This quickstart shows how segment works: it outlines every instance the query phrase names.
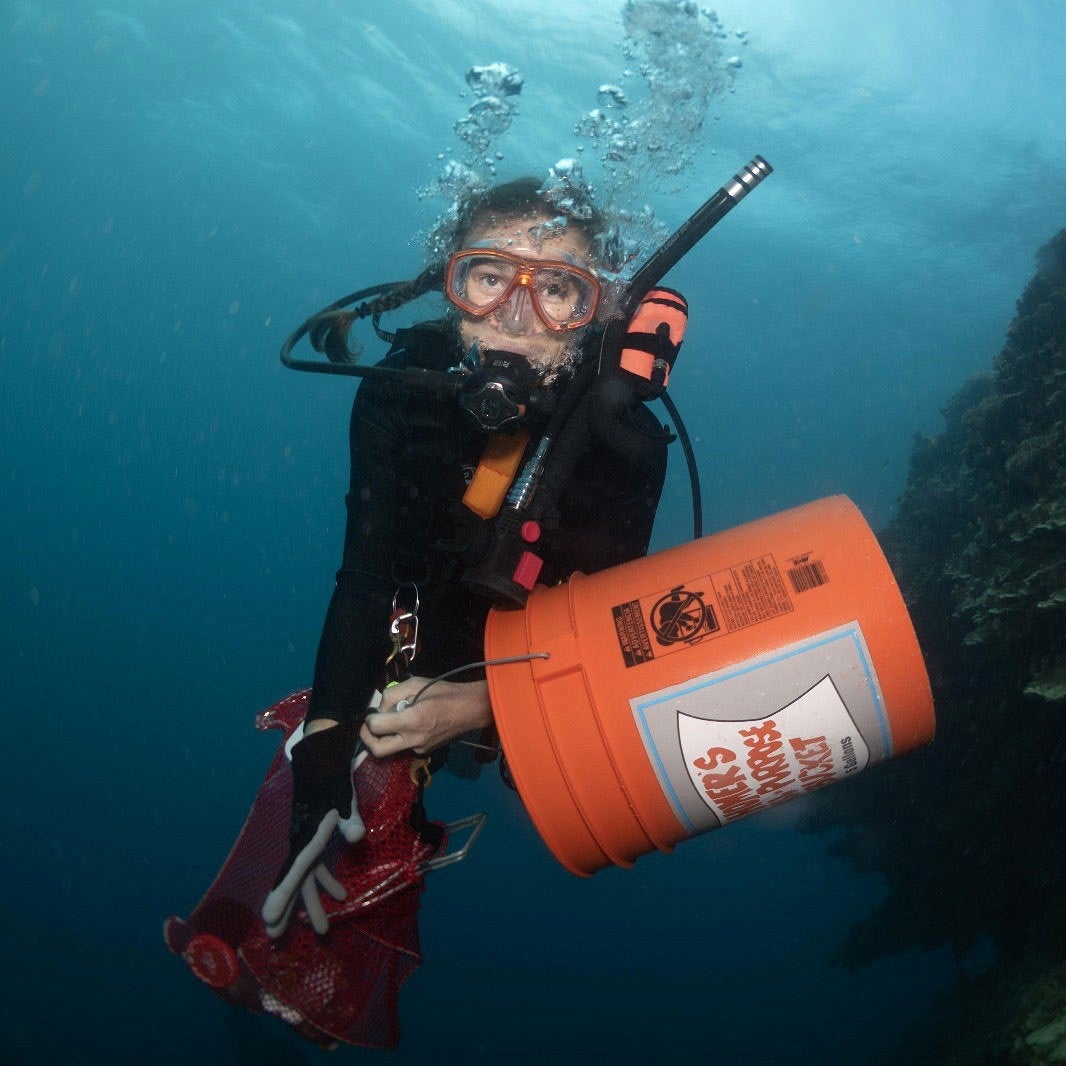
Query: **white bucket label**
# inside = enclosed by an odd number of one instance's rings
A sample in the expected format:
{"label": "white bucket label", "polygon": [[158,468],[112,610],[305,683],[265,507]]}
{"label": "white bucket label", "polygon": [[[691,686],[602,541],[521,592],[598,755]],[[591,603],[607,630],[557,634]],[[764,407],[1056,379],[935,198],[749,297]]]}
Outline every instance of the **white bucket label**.
{"label": "white bucket label", "polygon": [[694,834],[784,802],[865,769],[869,764],[891,756],[890,731],[879,687],[859,625],[855,622],[778,650],[631,700],[635,720],[663,791],[681,822]]}
{"label": "white bucket label", "polygon": [[743,723],[710,721],[678,713],[678,728],[682,754],[695,789],[723,823],[809,792],[867,766],[870,752],[854,725],[830,677],[826,677],[770,719]]}

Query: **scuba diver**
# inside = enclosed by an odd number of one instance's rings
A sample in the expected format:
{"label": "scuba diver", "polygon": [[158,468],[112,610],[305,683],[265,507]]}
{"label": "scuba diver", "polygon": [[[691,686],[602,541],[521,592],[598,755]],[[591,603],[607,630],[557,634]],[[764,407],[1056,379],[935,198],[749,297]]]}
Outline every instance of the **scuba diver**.
{"label": "scuba diver", "polygon": [[[291,751],[293,790],[290,849],[261,911],[270,936],[280,937],[300,901],[319,934],[329,929],[318,885],[338,899],[341,890],[321,859],[336,829],[352,844],[364,835],[352,783],[353,758],[359,745],[379,759],[405,752],[428,756],[467,732],[482,731],[482,748],[493,748],[492,715],[483,669],[437,682],[415,701],[430,679],[483,659],[484,624],[490,606],[520,606],[533,583],[555,584],[577,571],[592,573],[646,555],[666,471],[668,432],[642,404],[641,377],[599,368],[596,347],[613,308],[608,275],[596,255],[605,222],[589,205],[567,217],[542,193],[540,180],[527,177],[474,194],[458,209],[442,288],[454,311],[448,318],[400,330],[381,366],[393,370],[464,371],[459,394],[404,387],[373,377],[360,384],[350,422],[351,471],[343,558],[323,627],[306,718]],[[417,603],[417,673],[377,693],[398,603]],[[333,316],[311,332],[312,342],[335,357],[344,345],[351,317]],[[664,332],[644,357],[663,382],[679,346]],[[538,479],[536,518],[520,511],[514,501]],[[682,297],[657,289],[658,299],[686,312]]]}
{"label": "scuba diver", "polygon": [[[504,781],[512,785],[490,703],[485,668],[552,656],[543,650],[484,661],[486,626],[493,608],[516,620],[534,589],[618,566],[646,555],[665,475],[670,433],[644,404],[660,398],[684,448],[693,492],[694,538],[703,535],[699,483],[690,441],[666,389],[688,323],[685,299],[659,284],[665,274],[773,169],[758,155],[715,193],[630,276],[616,275],[615,232],[591,204],[527,177],[472,194],[449,217],[445,252],[413,281],[380,285],[346,296],[305,321],[282,345],[281,361],[291,369],[362,377],[350,421],[351,470],[342,560],[320,638],[311,690],[294,693],[257,715],[256,727],[285,735],[229,856],[187,920],[171,915],[163,925],[166,944],[205,983],[230,1004],[275,1015],[314,1044],[394,1047],[399,1039],[397,992],[421,959],[416,916],[425,874],[464,859],[485,821],[484,813],[444,825],[427,818],[422,795],[430,773],[444,763],[471,777],[471,763],[498,760]],[[379,327],[380,316],[436,290],[452,305],[446,317],[388,333]],[[377,366],[359,366],[348,337],[353,323],[367,316],[391,348]],[[293,358],[293,347],[306,336],[326,361]],[[671,632],[687,620],[672,600],[664,606]]]}

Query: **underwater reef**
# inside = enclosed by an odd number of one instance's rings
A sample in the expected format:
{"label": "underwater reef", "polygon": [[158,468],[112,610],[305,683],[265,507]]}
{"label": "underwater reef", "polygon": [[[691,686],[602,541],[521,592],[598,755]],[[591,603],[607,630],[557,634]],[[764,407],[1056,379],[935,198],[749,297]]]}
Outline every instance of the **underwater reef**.
{"label": "underwater reef", "polygon": [[960,978],[951,1004],[940,1005],[935,1051],[925,1045],[931,1062],[1016,1064],[1066,1062],[1066,625],[1066,233],[1063,229],[1037,253],[1037,272],[1024,290],[993,371],[969,380],[944,409],[945,431],[916,439],[898,513],[880,539],[907,602],[929,669],[938,719],[937,740],[928,748],[818,795],[802,828],[829,835],[831,852],[884,877],[887,894],[873,914],[845,934],[836,961],[852,968],[906,949],[953,948]]}

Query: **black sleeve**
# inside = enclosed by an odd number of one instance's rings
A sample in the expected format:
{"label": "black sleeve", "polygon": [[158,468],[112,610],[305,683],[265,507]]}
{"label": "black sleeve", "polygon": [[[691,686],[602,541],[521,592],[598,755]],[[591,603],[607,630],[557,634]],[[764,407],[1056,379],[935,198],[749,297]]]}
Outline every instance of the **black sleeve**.
{"label": "black sleeve", "polygon": [[[561,502],[559,528],[551,533],[553,555],[559,571],[553,578],[565,578],[575,571],[591,574],[645,555],[650,542],[656,512],[665,480],[668,448],[664,438],[650,448],[644,463],[636,464],[594,443],[578,466],[572,483]],[[641,408],[638,416],[645,431],[652,434],[662,429],[646,408]]]}
{"label": "black sleeve", "polygon": [[308,719],[327,717],[347,722],[364,714],[369,698],[378,684],[390,646],[388,630],[392,601],[399,579],[426,555],[429,535],[427,511],[418,504],[417,480],[406,444],[403,399],[394,391],[365,380],[356,394],[350,424],[351,470],[343,558],[325,620],[317,654]]}

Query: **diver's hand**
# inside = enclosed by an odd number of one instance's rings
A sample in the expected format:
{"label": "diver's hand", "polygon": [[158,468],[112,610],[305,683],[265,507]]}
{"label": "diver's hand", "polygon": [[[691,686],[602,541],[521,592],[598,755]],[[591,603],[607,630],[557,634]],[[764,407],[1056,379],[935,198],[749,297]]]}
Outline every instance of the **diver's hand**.
{"label": "diver's hand", "polygon": [[319,894],[319,884],[338,902],[345,898],[345,890],[320,860],[334,831],[338,829],[349,843],[357,843],[366,833],[358,811],[352,775],[355,740],[355,726],[344,724],[306,733],[292,746],[293,802],[290,829],[290,851],[273,887],[263,904],[262,915],[269,937],[279,938],[287,927],[298,898],[302,899],[313,928],[322,936],[328,931],[328,922]]}
{"label": "diver's hand", "polygon": [[465,732],[486,727],[493,722],[486,681],[458,683],[438,681],[414,703],[408,703],[430,682],[427,678],[412,677],[386,689],[378,712],[367,715],[359,737],[374,756],[380,758],[408,751],[425,755]]}

